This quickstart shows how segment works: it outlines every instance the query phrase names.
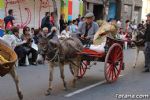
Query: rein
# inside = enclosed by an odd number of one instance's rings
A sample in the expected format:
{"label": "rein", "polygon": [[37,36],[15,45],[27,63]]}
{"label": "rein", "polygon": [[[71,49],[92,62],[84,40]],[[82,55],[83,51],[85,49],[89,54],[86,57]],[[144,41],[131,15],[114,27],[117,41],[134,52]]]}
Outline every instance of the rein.
{"label": "rein", "polygon": [[[52,62],[55,61],[58,59],[58,61],[60,61],[59,52],[59,48],[55,53],[54,57],[48,61]],[[54,50],[55,50],[55,49],[54,48]]]}

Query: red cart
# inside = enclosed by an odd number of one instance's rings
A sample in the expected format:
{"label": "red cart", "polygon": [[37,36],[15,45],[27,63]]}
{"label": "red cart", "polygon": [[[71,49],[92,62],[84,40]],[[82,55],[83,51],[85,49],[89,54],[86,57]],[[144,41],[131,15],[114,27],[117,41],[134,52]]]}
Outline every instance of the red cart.
{"label": "red cart", "polygon": [[[121,72],[124,68],[123,57],[123,46],[124,42],[120,40],[117,40],[107,37],[107,39],[105,47],[105,52],[103,52],[99,53],[94,51],[87,48],[84,48],[83,51],[78,53],[79,56],[80,54],[82,58],[81,63],[81,65],[78,72],[78,78],[82,78],[85,74],[87,69],[88,69],[88,66],[90,66],[90,62],[93,61],[97,61],[106,63],[104,65],[104,70],[105,78],[107,81],[107,82],[111,83],[117,80]],[[70,68],[72,73],[74,73],[72,69]]]}

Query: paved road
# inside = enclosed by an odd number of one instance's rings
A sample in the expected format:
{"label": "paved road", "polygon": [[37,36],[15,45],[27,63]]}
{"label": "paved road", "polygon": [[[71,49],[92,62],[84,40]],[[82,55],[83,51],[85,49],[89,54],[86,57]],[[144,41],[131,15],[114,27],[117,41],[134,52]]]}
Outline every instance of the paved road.
{"label": "paved road", "polygon": [[[46,90],[48,86],[48,69],[47,65],[32,66],[24,67],[19,67],[17,71],[20,77],[21,85],[23,92],[24,96],[24,100],[117,100],[116,96],[118,95],[116,94],[150,94],[150,73],[142,73],[142,69],[144,65],[144,60],[143,53],[141,52],[138,60],[138,64],[136,68],[134,69],[132,68],[135,57],[135,50],[133,49],[129,49],[124,51],[124,56],[125,54],[124,60],[126,65],[126,69],[122,72],[121,76],[118,81],[112,84],[103,83],[104,79],[104,71],[103,67],[104,65],[103,63],[99,63],[95,66],[94,66],[89,70],[87,72],[84,78],[79,80],[78,80],[76,88],[72,88],[71,85],[72,76],[67,65],[65,68],[65,74],[69,89],[68,91],[64,91],[62,82],[59,76],[60,76],[58,66],[56,69],[55,67],[53,86],[53,91],[52,95],[48,96],[45,96],[44,93]],[[9,75],[4,76],[6,77],[0,78],[0,100],[18,100],[16,93],[15,86],[13,82],[13,81]],[[74,95],[72,93],[78,92],[82,89],[87,89],[87,90],[84,91]],[[89,86],[93,86],[92,88],[88,89],[86,88],[89,88]],[[94,87],[93,84],[98,86]],[[71,94],[73,96],[68,96]]]}

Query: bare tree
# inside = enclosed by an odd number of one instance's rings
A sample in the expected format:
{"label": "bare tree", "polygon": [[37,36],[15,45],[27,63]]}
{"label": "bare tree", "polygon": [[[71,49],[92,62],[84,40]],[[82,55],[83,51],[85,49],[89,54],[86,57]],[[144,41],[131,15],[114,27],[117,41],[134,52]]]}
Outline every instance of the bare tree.
{"label": "bare tree", "polygon": [[109,0],[102,0],[103,4],[103,19],[106,20],[107,18],[107,14],[106,16],[107,13],[106,12],[107,8],[106,10]]}

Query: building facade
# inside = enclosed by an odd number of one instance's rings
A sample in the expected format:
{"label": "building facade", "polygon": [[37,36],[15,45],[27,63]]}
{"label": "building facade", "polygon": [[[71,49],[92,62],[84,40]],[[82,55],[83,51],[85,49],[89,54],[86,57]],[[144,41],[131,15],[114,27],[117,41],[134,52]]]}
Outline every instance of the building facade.
{"label": "building facade", "polygon": [[122,0],[122,8],[121,15],[123,19],[121,20],[125,21],[128,20],[133,21],[137,24],[140,23],[141,19],[142,11],[142,0]]}
{"label": "building facade", "polygon": [[109,0],[108,5],[108,14],[107,18],[108,20],[115,19],[120,19],[121,17],[121,12],[122,8],[121,10],[122,5],[122,1],[120,0]]}
{"label": "building facade", "polygon": [[[126,20],[130,20],[136,22],[134,23],[139,23],[141,19],[142,7],[142,0],[108,0],[108,1],[105,7],[106,14],[104,16],[104,7],[103,0],[55,0],[57,4],[58,18],[59,20],[61,14],[63,13],[65,15],[65,19],[66,21],[76,19],[80,13],[81,16],[84,16],[86,12],[88,12],[89,11],[94,13],[96,21],[97,20],[102,19],[106,16],[106,20],[115,19],[121,19],[124,24]],[[44,16],[45,16],[45,12],[49,11],[52,12],[54,11],[54,8],[52,0],[0,0],[0,24],[2,19],[7,15],[7,11],[10,9],[12,9],[14,10],[14,14],[16,21],[16,25],[20,26],[21,28],[24,26],[34,27],[36,28],[40,27],[41,21]],[[148,1],[143,3],[143,4],[147,4],[147,6],[144,6],[145,10],[143,12],[145,11],[146,13],[149,12],[148,6],[150,0],[146,0]]]}
{"label": "building facade", "polygon": [[[6,16],[9,9],[13,9],[14,10],[15,24],[16,25],[21,27],[22,29],[25,26],[33,27],[38,28],[40,27],[41,21],[44,16],[45,16],[45,12],[52,12],[54,11],[54,7],[52,1],[53,0],[0,0],[0,23],[2,23],[1,20]],[[83,14],[83,1],[81,0],[55,0],[57,5],[58,17],[58,21],[60,17],[60,14],[64,14],[65,15],[65,19],[66,21],[76,19],[80,13],[81,17]]]}
{"label": "building facade", "polygon": [[96,20],[101,19],[104,17],[103,14],[103,4],[102,0],[83,0],[83,4],[84,8],[83,7],[84,12],[83,10],[84,14],[87,12],[93,12],[95,16],[95,18]]}
{"label": "building facade", "polygon": [[[33,28],[38,28],[40,27],[42,18],[45,16],[45,12],[53,12],[54,10],[53,4],[52,0],[0,0],[4,4],[3,7],[0,8],[0,12],[1,14],[0,18],[2,19],[6,16],[9,9],[13,9],[14,10],[15,24],[16,25],[20,27],[21,28],[25,27],[23,26],[35,27]],[[56,0],[58,11],[59,12],[60,12],[60,3],[61,5],[60,0]],[[60,13],[59,14],[58,12],[58,16],[60,16]]]}
{"label": "building facade", "polygon": [[[108,1],[105,5],[107,6],[104,6],[104,4],[103,0],[82,0],[84,1],[83,5],[84,3],[84,9],[85,11],[83,12],[87,13],[85,12],[90,11],[94,13],[95,17],[96,20],[103,19],[108,20],[115,19],[119,19],[121,16],[121,0],[108,0]],[[105,10],[105,15],[104,13]]]}
{"label": "building facade", "polygon": [[149,12],[150,14],[150,0],[143,0],[142,15],[142,20],[146,20],[146,16]]}

